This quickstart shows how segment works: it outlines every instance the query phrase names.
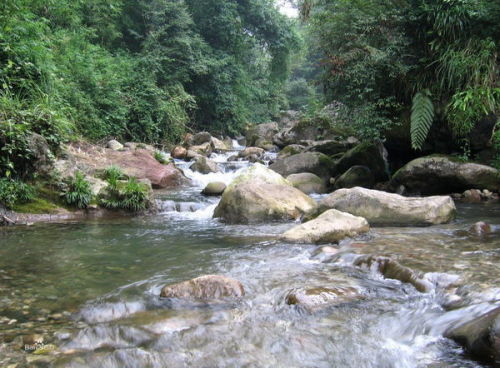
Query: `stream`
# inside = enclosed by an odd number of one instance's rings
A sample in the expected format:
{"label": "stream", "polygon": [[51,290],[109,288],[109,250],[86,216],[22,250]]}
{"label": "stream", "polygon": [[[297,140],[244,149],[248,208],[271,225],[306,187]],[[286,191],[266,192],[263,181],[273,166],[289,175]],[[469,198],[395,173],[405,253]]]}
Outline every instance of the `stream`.
{"label": "stream", "polygon": [[[28,354],[28,362],[36,367],[235,367],[442,368],[446,367],[467,368],[486,366],[469,358],[457,344],[442,337],[443,332],[466,315],[482,313],[500,305],[500,271],[500,204],[458,205],[458,218],[450,224],[417,228],[374,228],[365,236],[340,242],[338,256],[328,260],[316,254],[317,246],[290,244],[279,241],[278,236],[296,224],[290,223],[272,223],[261,225],[226,225],[211,217],[220,198],[203,196],[199,192],[211,181],[229,182],[251,163],[226,161],[234,152],[212,156],[222,169],[222,173],[204,175],[192,172],[186,162],[177,163],[193,181],[194,187],[158,192],[160,212],[154,216],[98,220],[79,223],[38,224],[27,227],[0,228],[0,341],[13,344],[23,335],[38,334],[43,336],[45,344],[54,344],[56,353],[47,355]],[[189,305],[158,298],[163,285],[189,279],[205,274],[222,274],[242,281],[247,294],[242,300],[231,304]],[[410,285],[384,278],[375,271],[353,267],[355,254],[371,254],[393,256],[403,265],[428,274],[438,284],[432,292],[420,293]],[[292,288],[346,286],[358,289],[364,298],[313,314],[285,303],[285,297]],[[460,277],[459,291],[469,307],[448,312],[441,306],[449,294],[446,280],[454,279]],[[492,223],[493,233],[481,238],[466,231],[477,221]],[[0,366],[6,366],[7,356],[0,348]]]}

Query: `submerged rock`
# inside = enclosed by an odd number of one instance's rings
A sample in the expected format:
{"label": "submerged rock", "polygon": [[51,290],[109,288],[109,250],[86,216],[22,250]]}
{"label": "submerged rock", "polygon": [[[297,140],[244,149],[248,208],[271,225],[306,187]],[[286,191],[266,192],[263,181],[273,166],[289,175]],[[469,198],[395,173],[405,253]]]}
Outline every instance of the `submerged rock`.
{"label": "submerged rock", "polygon": [[500,366],[500,306],[471,320],[448,329],[444,334],[445,337],[452,339],[466,348],[467,351],[476,358],[482,361],[486,361],[495,364],[495,366]]}
{"label": "submerged rock", "polygon": [[306,152],[293,155],[285,158],[277,159],[269,168],[284,176],[288,176],[292,174],[302,173],[306,172],[315,174],[320,177],[326,180],[330,178],[334,163],[332,159],[322,153],[316,152]]}
{"label": "submerged rock", "polygon": [[202,194],[209,196],[217,196],[222,195],[226,188],[226,184],[222,182],[211,182],[203,189]]}
{"label": "submerged rock", "polygon": [[487,223],[480,221],[482,222],[478,222],[471,226],[471,228],[469,230],[470,233],[475,235],[482,236],[491,233],[491,226]]}
{"label": "submerged rock", "polygon": [[296,188],[307,194],[316,193],[326,193],[327,189],[324,180],[314,174],[310,173],[300,173],[296,174],[288,175],[287,180]]}
{"label": "submerged rock", "polygon": [[239,298],[245,295],[244,286],[237,280],[218,275],[205,275],[187,281],[165,286],[161,291],[160,297],[169,298],[204,300],[215,300],[223,298]]}
{"label": "submerged rock", "polygon": [[425,195],[434,194],[446,194],[456,192],[463,192],[469,189],[474,188],[482,190],[485,189],[496,192],[500,191],[500,171],[492,167],[474,163],[465,163],[453,158],[445,156],[428,156],[416,159],[410,162],[394,174],[391,182],[393,186],[404,185],[410,193],[420,193]]}
{"label": "submerged rock", "polygon": [[221,200],[214,212],[214,217],[223,219],[229,223],[253,223],[266,221],[298,219],[302,214],[315,210],[317,204],[314,200],[295,188],[286,180],[282,176],[260,164],[256,164],[238,176],[225,190]]}
{"label": "submerged rock", "polygon": [[451,197],[445,196],[438,196],[422,198],[412,197],[405,197],[395,194],[358,187],[350,189],[339,189],[322,200],[319,205],[319,210],[335,209],[366,218],[371,225],[380,225],[419,226],[446,223],[453,219],[456,213],[456,207]]}
{"label": "submerged rock", "polygon": [[302,243],[332,243],[337,242],[347,237],[352,237],[365,232],[369,231],[369,223],[363,218],[354,216],[350,214],[342,212],[333,209],[325,212],[315,219],[304,223],[289,230],[282,235],[282,239],[289,242]]}
{"label": "submerged rock", "polygon": [[367,255],[369,256],[362,256],[356,259],[354,263],[355,266],[366,267],[371,268],[375,267],[376,270],[382,274],[385,278],[398,280],[404,283],[408,283],[414,286],[419,292],[428,292],[433,289],[432,283],[429,281],[422,278],[419,274],[407,267],[403,266],[399,263],[391,258],[379,256]]}
{"label": "submerged rock", "polygon": [[357,289],[350,287],[316,287],[314,288],[305,288],[292,290],[287,295],[285,299],[286,304],[291,305],[296,305],[310,312],[317,312],[330,307],[360,299],[361,297]]}
{"label": "submerged rock", "polygon": [[203,156],[199,157],[195,157],[194,162],[190,167],[191,170],[198,172],[203,174],[216,173],[221,171],[216,162],[213,161]]}

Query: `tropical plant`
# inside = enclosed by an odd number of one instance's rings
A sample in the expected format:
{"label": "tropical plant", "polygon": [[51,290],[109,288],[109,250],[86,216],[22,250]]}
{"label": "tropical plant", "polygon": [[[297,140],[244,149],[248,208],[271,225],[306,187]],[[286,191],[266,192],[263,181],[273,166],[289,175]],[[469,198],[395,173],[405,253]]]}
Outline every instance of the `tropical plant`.
{"label": "tropical plant", "polygon": [[1,204],[10,209],[11,209],[17,204],[21,204],[29,202],[33,200],[35,196],[35,191],[33,187],[28,184],[24,183],[20,181],[7,178],[0,178],[0,204]]}
{"label": "tropical plant", "polygon": [[411,117],[411,135],[412,147],[415,149],[421,149],[430,130],[434,119],[434,106],[430,96],[430,90],[424,90],[417,93],[416,94],[413,99]]}
{"label": "tropical plant", "polygon": [[108,183],[111,183],[116,184],[119,180],[123,180],[126,177],[121,168],[117,166],[111,166],[107,168],[104,171],[102,176],[104,180],[108,181]]}
{"label": "tropical plant", "polygon": [[145,184],[138,182],[136,178],[131,178],[124,182],[108,180],[108,185],[100,196],[99,201],[102,206],[109,209],[116,210],[121,209],[133,212],[141,211],[147,209],[150,203],[148,193],[148,189]]}
{"label": "tropical plant", "polygon": [[92,189],[90,183],[86,180],[84,174],[78,171],[75,175],[67,180],[67,186],[66,190],[62,193],[62,197],[68,205],[83,209],[88,207],[93,197]]}

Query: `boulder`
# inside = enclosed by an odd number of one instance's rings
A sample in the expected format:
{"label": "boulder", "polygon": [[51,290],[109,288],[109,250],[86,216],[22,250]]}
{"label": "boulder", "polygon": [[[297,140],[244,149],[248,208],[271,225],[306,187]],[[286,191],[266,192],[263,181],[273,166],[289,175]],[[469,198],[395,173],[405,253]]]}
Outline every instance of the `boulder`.
{"label": "boulder", "polygon": [[171,157],[175,159],[185,159],[187,155],[187,149],[181,146],[177,146],[173,148],[171,152]]}
{"label": "boulder", "polygon": [[269,168],[284,176],[288,176],[294,174],[307,172],[312,173],[326,180],[330,178],[334,163],[332,159],[322,153],[314,152],[306,152],[297,154],[284,158],[277,159]]}
{"label": "boulder", "polygon": [[216,173],[221,171],[216,162],[213,161],[203,156],[202,156],[194,158],[194,162],[190,167],[191,170],[202,173],[203,174]]}
{"label": "boulder", "polygon": [[224,276],[216,275],[205,275],[186,281],[163,287],[161,291],[160,297],[169,298],[174,298],[192,300],[201,300],[205,301],[210,300],[216,300],[226,298],[239,298],[245,295],[244,286],[238,281]]}
{"label": "boulder", "polygon": [[392,186],[404,185],[408,192],[426,195],[437,194],[446,194],[456,192],[461,192],[473,188],[482,190],[486,189],[490,191],[496,192],[500,191],[500,171],[492,167],[474,163],[465,163],[453,158],[446,156],[426,156],[411,161],[395,173],[391,181]]}
{"label": "boulder", "polygon": [[213,150],[216,151],[223,152],[231,149],[232,147],[232,141],[226,142],[228,141],[223,141],[214,137],[211,137],[211,142],[210,140]]}
{"label": "boulder", "polygon": [[335,180],[335,189],[344,188],[352,188],[358,186],[368,188],[372,188],[375,183],[375,179],[370,169],[365,166],[357,165],[353,166]]}
{"label": "boulder", "polygon": [[349,139],[337,139],[318,141],[314,141],[307,149],[307,151],[318,152],[331,156],[335,155],[339,153],[343,153],[351,149],[356,146],[359,142],[356,138],[352,137],[347,138]]}
{"label": "boulder", "polygon": [[330,209],[335,209],[366,218],[371,225],[414,226],[422,226],[446,223],[452,220],[456,213],[456,207],[451,197],[445,196],[438,196],[421,198],[419,197],[405,197],[395,194],[358,187],[350,189],[340,189],[322,199],[319,205],[319,211],[324,211]]}
{"label": "boulder", "polygon": [[265,150],[259,147],[246,147],[246,148],[238,153],[238,157],[247,159],[252,156],[257,156],[255,157],[261,158],[264,154]]}
{"label": "boulder", "polygon": [[221,182],[211,182],[203,189],[202,194],[209,196],[217,196],[222,195],[226,188],[226,184]]}
{"label": "boulder", "polygon": [[306,149],[306,147],[302,145],[295,144],[291,144],[283,148],[278,154],[278,158],[281,159],[300,153],[304,152]]}
{"label": "boulder", "polygon": [[356,288],[350,287],[316,287],[312,288],[303,288],[291,290],[286,296],[285,301],[287,305],[295,305],[311,313],[318,312],[327,308],[341,304],[354,301],[360,299],[361,296]]}
{"label": "boulder", "polygon": [[253,126],[247,130],[246,135],[246,143],[248,146],[252,146],[256,145],[257,140],[262,139],[265,141],[272,143],[273,136],[279,132],[278,124],[274,122],[259,124]]}
{"label": "boulder", "polygon": [[282,235],[282,239],[288,242],[299,243],[335,243],[347,237],[352,237],[365,232],[369,231],[369,224],[364,218],[358,217],[335,210],[328,210],[313,220],[308,221],[289,230]]}
{"label": "boulder", "polygon": [[317,204],[314,200],[295,188],[280,175],[260,164],[256,164],[237,177],[226,189],[214,213],[214,218],[221,218],[229,223],[252,223],[279,220],[297,219],[304,214],[315,210]]}
{"label": "boulder", "polygon": [[354,262],[354,265],[360,267],[365,267],[369,269],[374,269],[382,274],[385,278],[398,280],[404,283],[408,283],[414,286],[419,292],[430,292],[433,288],[432,283],[422,278],[419,274],[407,267],[403,266],[395,260],[385,257],[370,255],[358,257]]}
{"label": "boulder", "polygon": [[311,173],[300,173],[296,174],[289,175],[286,179],[296,188],[307,194],[316,193],[326,193],[327,189],[325,183],[325,181],[316,175]]}
{"label": "boulder", "polygon": [[334,176],[344,173],[353,166],[357,166],[359,165],[368,167],[371,171],[376,182],[385,181],[389,179],[388,166],[386,158],[387,154],[384,146],[380,143],[370,143],[366,142],[361,144],[360,144],[348,151],[336,162],[334,169]]}
{"label": "boulder", "polygon": [[36,133],[32,133],[27,137],[27,142],[30,152],[32,156],[31,161],[36,172],[43,175],[50,175],[53,168],[54,161],[53,159],[54,157],[52,153],[49,145],[46,139],[42,136]]}
{"label": "boulder", "polygon": [[491,363],[495,366],[500,366],[500,307],[496,307],[488,312],[483,314],[468,321],[464,322],[452,327],[445,331],[444,336],[453,340],[462,345],[471,355],[480,360]]}
{"label": "boulder", "polygon": [[200,133],[196,133],[192,138],[192,145],[197,146],[202,145],[206,143],[210,143],[212,139],[212,137],[210,133],[206,132],[198,132]]}
{"label": "boulder", "polygon": [[106,147],[112,150],[117,151],[123,149],[124,147],[121,143],[116,140],[111,140],[107,142]]}
{"label": "boulder", "polygon": [[214,151],[210,142],[207,142],[200,145],[194,145],[189,147],[188,151],[193,151],[198,154],[204,156],[208,156]]}
{"label": "boulder", "polygon": [[204,157],[204,156],[195,151],[191,150],[187,150],[185,159],[189,161],[199,157]]}

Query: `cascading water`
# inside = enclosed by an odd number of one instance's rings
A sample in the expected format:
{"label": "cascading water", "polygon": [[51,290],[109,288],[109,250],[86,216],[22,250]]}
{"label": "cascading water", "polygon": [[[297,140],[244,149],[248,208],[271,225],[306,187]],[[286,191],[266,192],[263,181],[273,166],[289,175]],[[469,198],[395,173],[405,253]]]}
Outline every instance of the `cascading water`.
{"label": "cascading water", "polygon": [[[192,181],[194,186],[160,195],[166,209],[156,216],[130,219],[112,219],[97,223],[36,225],[19,231],[11,229],[3,230],[0,254],[0,285],[5,292],[0,299],[0,314],[18,324],[0,323],[0,331],[7,336],[34,333],[42,334],[57,347],[55,354],[40,362],[40,366],[69,367],[281,367],[390,368],[477,368],[485,366],[466,358],[459,346],[442,336],[445,330],[459,321],[497,307],[500,293],[498,267],[500,240],[497,226],[489,237],[477,238],[462,232],[479,219],[495,224],[499,217],[499,206],[483,207],[468,205],[459,207],[459,218],[455,223],[425,228],[375,228],[364,237],[342,241],[337,254],[326,259],[319,255],[315,245],[286,244],[277,237],[294,224],[226,225],[212,219],[213,210],[220,199],[200,195],[202,188],[211,181],[229,183],[251,163],[227,161],[234,151],[211,157],[220,165],[221,173],[203,175],[189,170],[190,163],[176,162]],[[235,304],[198,305],[161,300],[158,296],[163,285],[193,278],[203,274],[222,274],[242,281],[247,295]],[[420,293],[413,286],[383,277],[377,270],[355,267],[353,261],[362,254],[397,255],[404,265],[422,271],[435,287],[428,293]],[[295,288],[349,286],[357,291],[361,297],[315,314],[285,303],[286,293]],[[460,275],[464,297],[470,299],[470,308],[447,312],[442,306],[456,278],[449,274]]]}

